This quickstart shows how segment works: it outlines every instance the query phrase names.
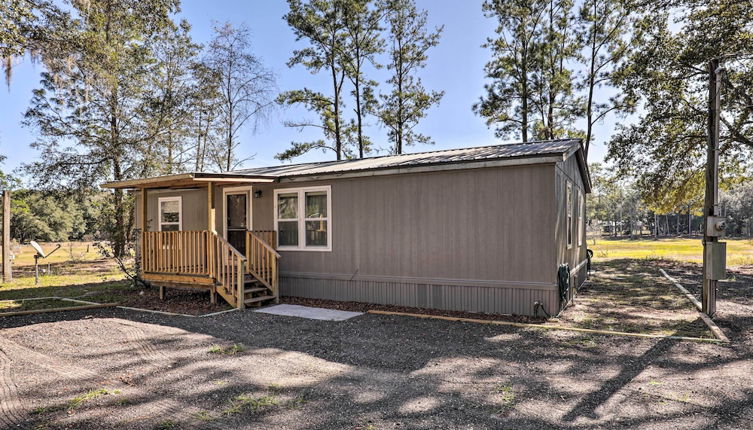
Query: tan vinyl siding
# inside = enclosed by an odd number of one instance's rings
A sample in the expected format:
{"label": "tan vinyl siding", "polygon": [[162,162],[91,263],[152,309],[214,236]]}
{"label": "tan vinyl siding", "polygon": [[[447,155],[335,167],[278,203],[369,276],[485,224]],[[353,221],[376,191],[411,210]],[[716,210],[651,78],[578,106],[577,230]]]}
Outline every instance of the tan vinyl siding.
{"label": "tan vinyl siding", "polygon": [[545,164],[347,179],[300,183],[266,184],[254,188],[262,191],[262,197],[253,199],[253,220],[255,229],[274,229],[274,189],[331,185],[333,242],[332,251],[281,251],[281,292],[285,295],[493,313],[532,314],[534,301],[543,302],[550,313],[558,310],[556,286],[556,252],[552,245],[555,234],[555,164]]}
{"label": "tan vinyl siding", "polygon": [[[578,227],[579,214],[584,208],[579,204],[580,196],[584,196],[584,185],[575,156],[571,156],[565,161],[558,163],[555,171],[556,179],[556,196],[555,203],[557,211],[555,233],[555,246],[558,264],[568,264],[572,270],[586,258],[587,241],[585,237],[586,231]],[[572,247],[568,250],[567,243],[567,200],[566,195],[568,182],[572,184],[573,190],[573,203],[572,230],[573,234]],[[578,273],[576,280],[578,286],[586,280],[586,269],[584,266]],[[580,242],[577,235],[581,234]],[[583,220],[587,219],[583,214]]]}
{"label": "tan vinyl siding", "polygon": [[[182,230],[207,230],[206,188],[198,189],[176,190],[148,190],[148,209],[148,231],[159,231],[158,218],[158,199],[164,197],[173,197],[180,196],[182,199]],[[136,195],[135,227],[140,229],[141,223],[141,213],[140,206],[141,194],[139,190]]]}
{"label": "tan vinyl siding", "polygon": [[[306,272],[336,274],[390,276],[424,278],[470,279],[554,283],[554,270],[541,270],[542,267],[555,267],[555,254],[550,244],[554,235],[552,219],[553,215],[554,181],[552,165],[537,165],[395,176],[358,178],[316,183],[274,184],[279,188],[331,184],[333,244],[332,252],[283,251],[282,271],[295,273]],[[263,198],[253,200],[254,229],[273,229],[273,186],[265,185],[255,188],[263,191]]]}

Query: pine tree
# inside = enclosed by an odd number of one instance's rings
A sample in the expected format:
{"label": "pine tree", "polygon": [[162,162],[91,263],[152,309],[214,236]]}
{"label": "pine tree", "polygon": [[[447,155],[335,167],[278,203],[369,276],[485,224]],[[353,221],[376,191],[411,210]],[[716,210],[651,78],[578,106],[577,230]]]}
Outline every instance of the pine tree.
{"label": "pine tree", "polygon": [[427,30],[428,12],[417,10],[414,0],[388,0],[384,3],[385,15],[389,34],[388,39],[388,54],[390,60],[387,67],[393,73],[387,82],[392,87],[389,93],[381,95],[381,105],[378,113],[382,123],[388,130],[388,138],[393,146],[392,153],[402,154],[405,147],[421,143],[432,143],[430,138],[415,131],[415,129],[430,107],[438,103],[444,95],[444,91],[427,91],[416,73],[426,66],[429,49],[438,45],[443,26],[431,31]]}
{"label": "pine tree", "polygon": [[376,110],[377,101],[374,95],[374,89],[378,83],[372,79],[369,79],[366,73],[366,66],[379,67],[376,56],[384,50],[384,40],[382,39],[380,23],[381,17],[381,9],[374,6],[374,0],[347,0],[344,4],[343,20],[346,39],[341,57],[346,75],[353,87],[352,92],[354,101],[355,129],[359,158],[363,158],[365,152],[369,152],[372,143],[368,137],[364,135],[363,128],[364,117]]}
{"label": "pine tree", "polygon": [[285,106],[300,105],[319,115],[319,121],[285,121],[286,126],[300,129],[311,127],[320,129],[326,140],[322,139],[308,142],[292,142],[289,149],[277,155],[278,159],[287,160],[304,154],[314,149],[329,150],[335,152],[337,161],[349,155],[349,143],[353,129],[343,119],[343,88],[347,73],[342,57],[347,41],[346,29],[344,22],[345,6],[343,0],[310,0],[304,4],[301,0],[288,0],[289,11],[284,18],[293,30],[298,41],[307,41],[308,47],[294,51],[288,63],[289,68],[301,64],[313,74],[326,73],[332,89],[330,96],[307,88],[282,92],[277,99],[278,103]]}
{"label": "pine tree", "polygon": [[633,15],[628,0],[586,0],[581,4],[578,16],[578,37],[584,52],[583,61],[585,71],[581,87],[586,92],[585,111],[586,132],[584,142],[584,150],[587,157],[592,142],[594,125],[600,121],[610,112],[619,111],[629,108],[631,101],[619,95],[608,98],[599,94],[604,87],[613,83],[612,74],[616,66],[623,60],[628,48],[627,37]]}
{"label": "pine tree", "polygon": [[482,6],[486,16],[497,20],[496,38],[489,38],[483,46],[491,50],[492,58],[485,66],[485,73],[490,82],[484,85],[486,93],[473,107],[475,112],[486,119],[487,126],[494,127],[496,136],[503,138],[516,136],[526,143],[532,134],[534,122],[532,112],[536,94],[535,77],[540,70],[539,59],[536,54],[540,50],[541,38],[548,2],[541,0],[486,0]]}

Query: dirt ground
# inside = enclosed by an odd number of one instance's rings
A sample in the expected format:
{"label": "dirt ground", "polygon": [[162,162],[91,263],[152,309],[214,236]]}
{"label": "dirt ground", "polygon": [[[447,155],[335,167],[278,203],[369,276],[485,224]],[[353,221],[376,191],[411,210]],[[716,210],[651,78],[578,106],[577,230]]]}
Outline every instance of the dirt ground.
{"label": "dirt ground", "polygon": [[367,314],[342,322],[317,321],[242,311],[205,318],[173,317],[113,309],[0,318],[0,428],[249,428],[300,429],[491,428],[530,429],[553,428],[602,429],[622,428],[671,429],[749,428],[753,417],[753,340],[751,334],[753,287],[745,271],[734,274],[743,286],[720,299],[720,313],[729,323],[723,328],[734,341],[728,346],[663,339],[641,339]]}
{"label": "dirt ground", "polygon": [[565,309],[554,324],[572,327],[671,336],[680,336],[710,338],[714,337],[692,303],[666,278],[659,271],[659,267],[688,267],[679,263],[653,259],[617,259],[602,262],[596,265],[596,269],[578,292],[573,304]]}

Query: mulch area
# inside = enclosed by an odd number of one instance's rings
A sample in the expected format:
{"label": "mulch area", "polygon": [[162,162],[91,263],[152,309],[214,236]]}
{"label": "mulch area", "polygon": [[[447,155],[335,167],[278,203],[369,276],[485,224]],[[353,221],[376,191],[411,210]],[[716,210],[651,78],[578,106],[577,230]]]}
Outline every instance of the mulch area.
{"label": "mulch area", "polygon": [[412,313],[426,315],[500,321],[537,324],[546,322],[546,319],[527,316],[496,314],[473,313],[469,312],[432,309],[401,306],[376,304],[346,301],[338,301],[288,296],[281,296],[281,303],[348,311],[365,312],[372,310],[407,313]]}
{"label": "mulch area", "polygon": [[[227,310],[233,308],[218,297],[217,304],[210,304],[210,295],[208,291],[198,291],[167,288],[164,301],[159,299],[159,289],[155,287],[149,287],[135,288],[131,287],[120,290],[119,297],[116,301],[119,305],[144,309],[192,315],[199,315]],[[82,299],[98,302],[97,296],[93,295]]]}

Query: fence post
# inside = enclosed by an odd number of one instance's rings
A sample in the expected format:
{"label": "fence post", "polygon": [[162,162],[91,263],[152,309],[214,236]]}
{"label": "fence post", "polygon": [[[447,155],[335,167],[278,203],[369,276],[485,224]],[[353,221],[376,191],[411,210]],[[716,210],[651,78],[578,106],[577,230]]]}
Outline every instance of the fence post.
{"label": "fence post", "polygon": [[5,190],[2,195],[3,217],[2,240],[2,272],[3,282],[8,282],[12,281],[12,271],[10,255],[10,248],[11,244],[10,233],[11,209],[11,191]]}

